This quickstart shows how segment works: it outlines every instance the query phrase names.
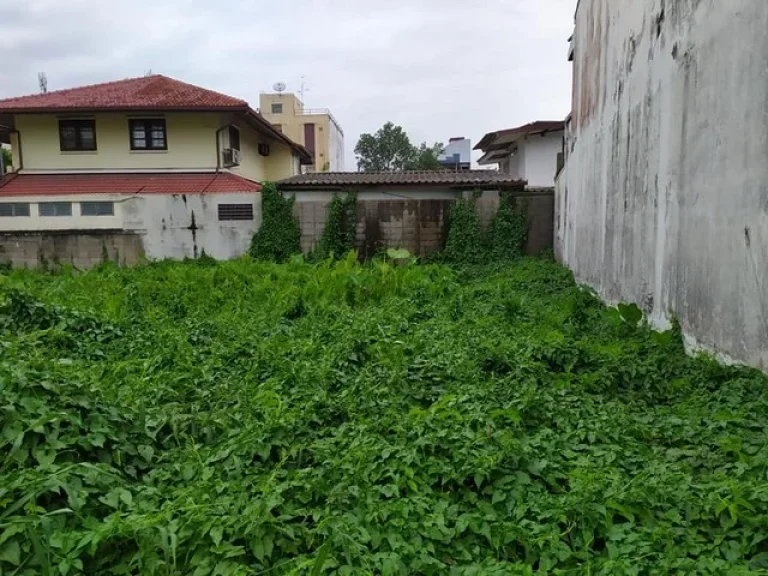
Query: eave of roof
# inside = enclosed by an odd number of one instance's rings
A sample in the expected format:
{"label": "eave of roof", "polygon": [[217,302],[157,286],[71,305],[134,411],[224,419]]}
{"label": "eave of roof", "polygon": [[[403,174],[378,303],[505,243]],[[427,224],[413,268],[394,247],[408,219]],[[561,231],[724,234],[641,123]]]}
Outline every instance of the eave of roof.
{"label": "eave of roof", "polygon": [[201,194],[258,192],[262,187],[259,183],[229,172],[209,173],[135,173],[63,174],[34,174],[12,173],[0,178],[0,198],[28,196],[76,196],[92,194],[115,194],[124,195],[147,194]]}
{"label": "eave of roof", "polygon": [[520,189],[525,186],[525,182],[500,172],[488,170],[460,171],[458,172],[437,170],[432,171],[378,172],[368,173],[362,172],[316,173],[300,175],[285,179],[279,182],[280,188],[287,190],[336,190],[354,188],[363,186],[392,187],[447,187],[453,189],[470,189],[474,188],[491,189]]}
{"label": "eave of roof", "polygon": [[501,130],[485,134],[473,149],[485,151],[492,149],[494,145],[498,146],[500,144],[497,140],[504,137],[506,143],[513,142],[522,136],[553,132],[564,130],[565,121],[536,121],[525,125],[510,129]]}

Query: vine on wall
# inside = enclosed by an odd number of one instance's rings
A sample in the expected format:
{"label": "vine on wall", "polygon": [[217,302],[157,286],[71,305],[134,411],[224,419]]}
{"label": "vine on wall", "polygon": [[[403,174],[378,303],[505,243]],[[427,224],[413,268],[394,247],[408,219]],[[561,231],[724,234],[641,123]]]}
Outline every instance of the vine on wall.
{"label": "vine on wall", "polygon": [[486,236],[486,253],[491,262],[508,261],[520,258],[523,254],[528,235],[527,206],[526,202],[521,202],[517,206],[513,206],[510,195],[501,193],[498,211],[490,223]]}
{"label": "vine on wall", "polygon": [[445,261],[456,264],[478,264],[484,261],[484,250],[482,234],[479,217],[477,213],[476,203],[481,191],[475,191],[470,198],[461,198],[456,201],[451,208],[449,216],[449,231],[443,256]]}
{"label": "vine on wall", "polygon": [[295,197],[285,197],[280,193],[276,184],[268,181],[262,187],[261,193],[262,211],[262,222],[260,228],[253,236],[249,253],[254,259],[278,262],[286,262],[291,255],[301,253],[301,247],[300,243],[301,233],[300,225],[293,213]]}
{"label": "vine on wall", "polygon": [[317,260],[322,260],[329,257],[342,258],[348,253],[356,249],[356,227],[357,197],[356,193],[349,193],[345,198],[335,194],[327,207],[326,223],[321,237],[310,259]]}

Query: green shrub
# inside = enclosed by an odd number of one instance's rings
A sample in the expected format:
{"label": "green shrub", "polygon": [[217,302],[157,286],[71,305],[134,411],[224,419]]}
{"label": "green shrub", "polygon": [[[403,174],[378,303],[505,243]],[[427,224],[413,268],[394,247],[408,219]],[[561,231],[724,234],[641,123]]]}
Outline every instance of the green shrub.
{"label": "green shrub", "polygon": [[491,262],[505,262],[520,258],[523,254],[528,235],[527,206],[523,201],[517,208],[513,207],[509,194],[501,193],[499,207],[490,224],[486,236],[486,253]]}
{"label": "green shrub", "polygon": [[349,193],[345,197],[335,194],[328,205],[325,225],[322,235],[312,255],[312,260],[322,260],[329,257],[340,258],[344,256],[349,252],[355,250],[356,244],[356,226],[357,198],[355,193]]}
{"label": "green shrub", "polygon": [[271,261],[280,263],[288,260],[291,255],[301,253],[301,233],[300,224],[293,214],[294,197],[283,197],[275,183],[267,182],[262,187],[261,194],[262,222],[260,228],[253,237],[249,253],[255,260]]}
{"label": "green shrub", "polygon": [[475,192],[470,198],[459,198],[451,207],[449,218],[449,228],[443,258],[445,262],[456,264],[479,264],[485,260],[485,252],[482,239],[482,234],[479,217],[476,208],[476,202],[479,196],[479,192]]}

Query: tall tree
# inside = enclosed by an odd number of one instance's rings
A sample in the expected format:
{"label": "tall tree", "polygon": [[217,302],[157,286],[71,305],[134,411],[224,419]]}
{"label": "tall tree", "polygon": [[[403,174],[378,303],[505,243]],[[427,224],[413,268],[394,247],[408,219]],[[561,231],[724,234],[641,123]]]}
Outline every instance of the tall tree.
{"label": "tall tree", "polygon": [[388,122],[374,134],[362,134],[355,148],[359,170],[365,172],[390,171],[401,171],[406,169],[414,162],[415,149],[403,128],[395,125],[391,122]]}
{"label": "tall tree", "polygon": [[418,148],[414,150],[414,158],[408,169],[419,170],[437,170],[443,168],[438,160],[445,147],[440,143],[435,143],[429,147],[424,141]]}

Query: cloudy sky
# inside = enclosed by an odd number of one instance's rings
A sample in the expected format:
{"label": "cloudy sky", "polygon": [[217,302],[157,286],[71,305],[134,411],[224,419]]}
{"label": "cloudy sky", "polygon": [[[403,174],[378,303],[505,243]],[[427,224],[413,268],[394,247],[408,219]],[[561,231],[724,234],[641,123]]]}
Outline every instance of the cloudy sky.
{"label": "cloudy sky", "polygon": [[361,132],[373,132],[389,120],[403,126],[414,141],[444,142],[454,136],[469,136],[475,144],[484,133],[533,121],[565,118],[570,108],[570,64],[566,61],[567,39],[572,31],[575,0],[37,0],[0,0],[0,98],[37,92],[37,72],[46,72],[51,90],[142,75],[148,70],[246,99],[256,108],[260,92],[283,80],[291,91],[298,91],[303,75],[306,79],[305,105],[330,108],[345,130],[348,169],[355,169],[353,149]]}

